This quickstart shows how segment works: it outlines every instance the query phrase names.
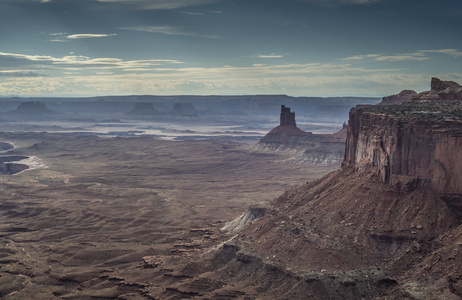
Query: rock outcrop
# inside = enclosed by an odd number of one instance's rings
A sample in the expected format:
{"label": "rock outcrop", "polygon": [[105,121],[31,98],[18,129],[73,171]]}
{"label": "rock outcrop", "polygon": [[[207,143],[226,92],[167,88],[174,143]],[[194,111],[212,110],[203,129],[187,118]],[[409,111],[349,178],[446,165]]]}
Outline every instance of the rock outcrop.
{"label": "rock outcrop", "polygon": [[259,144],[275,149],[282,148],[292,148],[303,147],[302,145],[306,143],[308,139],[312,138],[313,134],[310,132],[306,132],[300,129],[296,125],[295,116],[295,112],[291,112],[289,108],[282,105],[280,115],[280,124],[259,140]]}
{"label": "rock outcrop", "polygon": [[29,169],[29,165],[14,162],[24,160],[30,157],[24,156],[12,155],[10,156],[1,156],[0,159],[0,174],[12,175],[28,169]]}
{"label": "rock outcrop", "polygon": [[431,90],[434,91],[439,92],[443,92],[448,89],[457,89],[462,88],[459,84],[453,81],[443,81],[438,78],[433,77],[431,80]]}
{"label": "rock outcrop", "polygon": [[444,100],[462,100],[462,86],[457,83],[453,81],[443,81],[437,78],[431,78],[431,90],[420,93],[413,97],[413,101],[423,101]]}
{"label": "rock outcrop", "polygon": [[381,103],[380,101],[379,105],[398,105],[406,102],[410,102],[417,94],[415,91],[411,90],[404,90],[399,93],[399,94],[383,97]]}
{"label": "rock outcrop", "polygon": [[289,108],[281,105],[280,124],[260,139],[256,147],[258,150],[284,151],[288,150],[297,152],[295,156],[290,159],[290,161],[329,165],[340,163],[343,158],[344,150],[344,146],[346,135],[346,124],[339,132],[332,134],[314,134],[310,132],[306,132],[300,129],[296,125],[295,116],[295,112],[291,112]]}
{"label": "rock outcrop", "polygon": [[296,126],[295,116],[295,112],[291,112],[289,107],[285,107],[285,105],[282,105],[281,107],[280,120],[280,125],[278,126]]}

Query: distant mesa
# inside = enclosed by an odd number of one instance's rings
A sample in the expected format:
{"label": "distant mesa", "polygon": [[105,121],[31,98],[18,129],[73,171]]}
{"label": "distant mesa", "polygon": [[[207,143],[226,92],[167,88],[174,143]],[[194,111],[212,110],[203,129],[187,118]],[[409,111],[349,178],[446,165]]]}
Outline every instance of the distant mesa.
{"label": "distant mesa", "polygon": [[344,152],[347,127],[345,123],[339,132],[332,134],[314,134],[310,132],[306,132],[296,127],[295,112],[291,112],[289,107],[281,105],[280,124],[260,139],[256,147],[259,150],[281,151],[294,150],[299,153],[290,160],[294,161],[326,165],[331,165],[340,163],[344,156]]}
{"label": "distant mesa", "polygon": [[192,103],[174,103],[173,108],[173,109],[171,112],[172,115],[181,116],[199,116],[197,115],[197,111],[194,107]]}
{"label": "distant mesa", "polygon": [[128,114],[132,116],[148,117],[153,116],[157,114],[159,114],[159,112],[154,108],[153,103],[149,102],[137,102],[134,107]]}
{"label": "distant mesa", "polygon": [[25,102],[21,102],[17,109],[12,111],[11,113],[13,114],[20,115],[39,116],[50,115],[56,114],[56,112],[49,109],[48,108],[45,103],[43,103],[39,101],[29,101]]}

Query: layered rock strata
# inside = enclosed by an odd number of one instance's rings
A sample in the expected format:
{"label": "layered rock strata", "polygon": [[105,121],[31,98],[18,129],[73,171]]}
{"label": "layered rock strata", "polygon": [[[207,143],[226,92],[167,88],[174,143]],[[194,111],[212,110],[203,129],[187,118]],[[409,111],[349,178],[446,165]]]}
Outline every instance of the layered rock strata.
{"label": "layered rock strata", "polygon": [[[420,118],[403,115],[386,114],[371,107],[359,107],[351,111],[345,154],[344,165],[352,165],[360,172],[372,171],[380,177],[383,183],[389,184],[404,189],[414,188],[418,186],[427,186],[437,193],[451,204],[462,207],[462,120],[448,119],[441,120]],[[400,107],[400,114],[408,108],[410,113],[416,106]],[[424,117],[428,117],[429,112],[425,112],[423,105],[419,112]]]}

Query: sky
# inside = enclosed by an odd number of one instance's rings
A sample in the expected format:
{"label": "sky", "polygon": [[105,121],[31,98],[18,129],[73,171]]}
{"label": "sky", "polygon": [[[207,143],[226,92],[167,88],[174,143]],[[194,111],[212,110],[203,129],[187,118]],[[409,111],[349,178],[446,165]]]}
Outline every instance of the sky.
{"label": "sky", "polygon": [[429,90],[431,76],[462,83],[462,1],[457,0],[112,0],[0,0],[0,96],[52,96],[145,95],[230,95],[285,94],[292,96],[367,96],[382,97],[410,88],[418,92]]}

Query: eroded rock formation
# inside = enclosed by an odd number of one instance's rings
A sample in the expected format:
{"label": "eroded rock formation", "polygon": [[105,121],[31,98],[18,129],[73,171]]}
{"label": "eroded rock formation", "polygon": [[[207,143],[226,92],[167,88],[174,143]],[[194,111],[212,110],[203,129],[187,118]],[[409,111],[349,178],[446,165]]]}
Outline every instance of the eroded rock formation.
{"label": "eroded rock formation", "polygon": [[443,100],[462,100],[462,86],[457,83],[453,81],[443,81],[437,78],[431,78],[431,90],[420,93],[412,98],[415,101],[422,101]]}
{"label": "eroded rock formation", "polygon": [[293,150],[299,152],[294,157],[289,160],[293,161],[329,165],[340,163],[343,157],[344,151],[344,146],[346,135],[346,124],[339,132],[332,134],[315,134],[301,130],[296,125],[295,116],[295,112],[291,112],[289,108],[281,105],[280,124],[263,137],[262,137],[257,145],[257,149],[264,150],[278,150],[282,151],[289,150]]}
{"label": "eroded rock formation", "polygon": [[282,105],[281,107],[280,120],[280,125],[278,126],[296,126],[295,116],[295,112],[291,112],[289,107],[285,107],[285,105]]}
{"label": "eroded rock formation", "polygon": [[404,90],[399,93],[399,94],[383,97],[381,103],[380,101],[379,105],[398,105],[406,102],[410,102],[417,94],[415,91],[411,90]]}

